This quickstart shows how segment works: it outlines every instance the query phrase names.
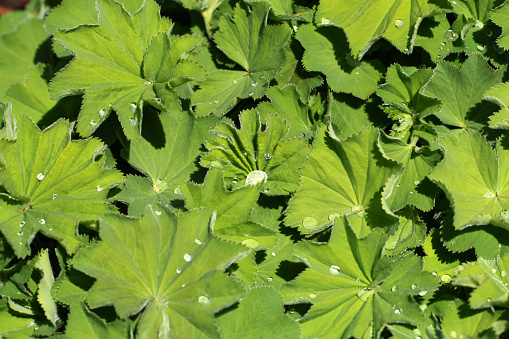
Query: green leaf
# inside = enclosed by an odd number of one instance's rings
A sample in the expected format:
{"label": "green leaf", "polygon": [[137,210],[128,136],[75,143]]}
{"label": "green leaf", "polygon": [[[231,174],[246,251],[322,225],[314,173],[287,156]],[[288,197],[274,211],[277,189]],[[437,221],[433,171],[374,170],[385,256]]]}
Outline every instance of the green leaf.
{"label": "green leaf", "polygon": [[2,298],[0,301],[0,319],[1,323],[0,330],[0,334],[6,338],[26,338],[31,336],[31,335],[38,326],[35,321],[33,317],[22,316],[18,313],[12,311],[9,307],[7,298]]}
{"label": "green leaf", "polygon": [[502,35],[498,38],[497,43],[499,46],[506,50],[509,49],[509,38],[507,33],[507,29],[509,26],[508,18],[509,16],[509,6],[505,4],[495,9],[490,13],[490,17],[493,22],[502,28]]}
{"label": "green leaf", "polygon": [[360,4],[355,0],[326,0],[320,2],[315,17],[315,23],[319,25],[334,25],[343,28],[349,41],[354,57],[361,59],[377,39],[384,38],[389,41],[401,51],[407,52],[413,47],[407,36],[417,29],[422,18],[440,10],[436,5],[429,4],[427,0],[396,1],[392,0],[385,0],[377,1],[369,0]]}
{"label": "green leaf", "polygon": [[238,308],[221,316],[217,320],[223,337],[228,338],[296,338],[300,337],[301,331],[298,323],[290,319],[284,312],[282,300],[281,296],[276,289],[268,287],[252,288],[247,295],[240,303]]}
{"label": "green leaf", "polygon": [[202,152],[202,145],[208,136],[208,130],[220,120],[214,117],[194,118],[191,114],[183,113],[179,116],[175,117],[166,112],[160,114],[153,112],[147,113],[147,122],[146,126],[148,133],[144,133],[142,138],[132,142],[124,155],[131,165],[146,175],[148,178],[133,176],[127,176],[126,186],[118,196],[118,199],[129,203],[129,214],[133,216],[141,216],[147,204],[161,203],[169,208],[171,200],[181,198],[178,192],[178,186],[189,179],[193,173],[198,171],[200,167],[197,163],[197,158]]}
{"label": "green leaf", "polygon": [[12,109],[12,103],[0,103],[0,115],[2,118],[2,122],[0,132],[0,139],[10,140],[14,140],[16,137],[16,129],[15,122],[13,118]]}
{"label": "green leaf", "polygon": [[0,182],[6,192],[0,195],[0,229],[18,257],[24,257],[30,253],[30,244],[38,231],[42,232],[45,236],[58,240],[70,254],[74,252],[80,242],[76,229],[79,221],[96,219],[108,209],[105,200],[109,188],[124,180],[122,175],[119,171],[102,168],[94,160],[97,155],[105,149],[104,145],[97,139],[70,141],[70,133],[72,128],[67,121],[61,119],[42,132],[27,115],[16,116],[17,126],[17,137],[16,141],[0,140]]}
{"label": "green leaf", "polygon": [[383,257],[383,253],[386,237],[382,229],[375,229],[364,238],[358,238],[346,217],[336,219],[329,242],[323,243],[304,241],[295,246],[295,255],[309,267],[294,280],[281,288],[285,303],[312,302],[311,310],[300,320],[303,330],[303,337],[361,338],[364,334],[378,339],[385,324],[400,322],[418,324],[425,319],[418,305],[410,296],[436,289],[437,281],[430,273],[422,271],[422,260],[414,255],[392,258]]}
{"label": "green leaf", "polygon": [[111,0],[97,0],[97,9],[99,16],[99,25],[84,25],[65,31],[55,32],[55,40],[71,51],[75,57],[52,81],[50,89],[53,98],[84,93],[83,103],[78,121],[77,130],[82,136],[90,136],[108,116],[111,110],[115,110],[126,136],[130,139],[135,139],[140,136],[143,102],[147,101],[154,107],[164,110],[180,111],[180,101],[175,91],[176,87],[192,79],[204,78],[206,72],[197,63],[188,59],[188,52],[201,43],[202,39],[195,36],[183,36],[176,39],[170,39],[169,32],[171,25],[168,20],[160,18],[158,5],[152,0],[147,0],[139,11],[131,16],[122,5]]}
{"label": "green leaf", "polygon": [[509,83],[505,82],[507,83],[502,83],[495,86],[486,91],[483,98],[484,99],[495,103],[502,108],[491,117],[490,115],[489,126],[494,129],[509,129],[509,97],[507,94],[509,87]]}
{"label": "green leaf", "polygon": [[0,100],[2,100],[6,91],[12,84],[23,81],[25,73],[36,64],[39,57],[40,49],[43,42],[47,40],[49,36],[44,30],[42,20],[35,18],[21,22],[15,31],[0,36],[0,69],[1,76],[0,79]]}
{"label": "green leaf", "polygon": [[79,303],[72,307],[69,316],[65,332],[65,338],[81,338],[98,339],[107,338],[112,339],[116,338],[121,339],[129,336],[129,323],[126,321],[117,321],[107,324],[98,316],[88,310],[84,303]]}
{"label": "green leaf", "polygon": [[35,267],[39,269],[42,273],[42,277],[38,284],[37,299],[42,307],[42,308],[47,319],[55,326],[58,321],[61,321],[57,311],[57,305],[52,296],[51,292],[53,285],[55,281],[51,264],[48,250],[43,250],[39,253],[39,257],[35,263]]}
{"label": "green leaf", "polygon": [[454,210],[454,228],[459,229],[474,225],[484,225],[489,223],[506,228],[509,228],[509,184],[509,178],[506,169],[509,165],[509,151],[503,148],[498,140],[496,144],[496,151],[492,149],[485,139],[477,133],[464,131],[456,136],[452,135],[442,138],[439,142],[445,153],[444,160],[438,164],[429,178],[436,182],[445,192]]}
{"label": "green leaf", "polygon": [[270,102],[261,102],[256,109],[263,120],[268,115],[277,113],[286,119],[290,127],[287,138],[291,138],[301,136],[308,139],[314,134],[313,131],[312,122],[309,115],[309,109],[306,104],[300,100],[296,87],[292,85],[288,85],[282,89],[278,87],[272,87],[267,90],[266,95],[270,100]]}
{"label": "green leaf", "polygon": [[477,263],[474,262],[461,265],[458,269],[453,281],[454,285],[464,286],[474,288],[469,297],[469,304],[471,308],[476,309],[488,307],[500,306],[506,308],[509,306],[509,277],[507,277],[509,270],[509,257],[507,254],[503,256],[498,256],[493,259],[478,258]]}
{"label": "green leaf", "polygon": [[332,220],[337,216],[346,215],[359,237],[368,234],[371,227],[383,227],[392,225],[397,223],[397,219],[383,210],[381,203],[381,190],[390,176],[398,172],[401,168],[396,163],[383,158],[377,145],[379,131],[374,128],[367,128],[355,135],[342,142],[333,139],[323,126],[318,129],[313,147],[313,151],[304,163],[301,170],[302,184],[300,188],[292,197],[286,210],[285,224],[291,227],[298,227],[302,233],[314,233],[332,224]]}
{"label": "green leaf", "polygon": [[225,239],[241,242],[253,248],[273,246],[277,240],[275,232],[270,229],[249,221],[251,214],[259,195],[258,190],[252,186],[248,186],[237,189],[231,192],[225,190],[223,183],[223,175],[221,170],[212,168],[208,171],[203,185],[198,185],[191,182],[184,183],[181,187],[182,193],[185,199],[185,206],[188,210],[200,207],[207,207],[216,211],[216,220],[213,233]]}
{"label": "green leaf", "polygon": [[214,322],[214,313],[230,305],[244,294],[241,286],[222,272],[230,264],[248,253],[243,245],[228,242],[219,239],[210,233],[214,225],[215,214],[206,209],[196,210],[177,216],[161,207],[148,206],[142,219],[135,219],[113,214],[108,214],[101,218],[101,241],[96,245],[78,252],[74,260],[74,267],[97,279],[87,296],[87,303],[93,308],[109,305],[113,305],[119,316],[123,319],[142,312],[141,318],[137,326],[137,335],[141,337],[172,337],[212,338],[219,337]]}
{"label": "green leaf", "polygon": [[389,181],[385,190],[384,200],[388,207],[392,211],[397,211],[407,205],[412,205],[424,211],[428,211],[432,209],[434,205],[434,198],[438,193],[428,181],[423,181],[426,177],[435,167],[441,157],[441,153],[437,150],[433,151],[428,147],[424,146],[418,147],[414,144],[418,141],[408,144],[399,139],[390,137],[382,133],[379,139],[379,144],[384,156],[401,164],[403,169],[400,174]]}
{"label": "green leaf", "polygon": [[223,167],[226,188],[235,188],[252,185],[267,195],[286,195],[298,189],[300,184],[300,178],[298,170],[310,151],[307,143],[300,139],[284,140],[290,127],[284,118],[277,115],[270,115],[266,117],[264,129],[258,113],[253,110],[243,111],[240,117],[241,128],[237,129],[230,123],[220,123],[213,130],[215,137],[207,140],[205,146],[209,152],[202,156],[200,163],[206,167]]}
{"label": "green leaf", "polygon": [[415,41],[415,46],[420,46],[428,52],[433,60],[440,60],[448,55],[452,53],[460,53],[464,51],[464,43],[461,37],[461,33],[455,25],[451,26],[445,14],[435,16],[423,19],[419,27]]}
{"label": "green leaf", "polygon": [[13,84],[5,93],[4,101],[11,102],[14,113],[20,113],[27,114],[34,122],[39,123],[44,119],[46,114],[56,105],[55,101],[51,100],[46,82],[42,77],[42,70],[37,67],[33,67],[26,73],[24,82]]}
{"label": "green leaf", "polygon": [[469,309],[465,302],[458,300],[450,301],[450,304],[442,320],[442,330],[444,335],[449,338],[496,338],[495,334],[491,332],[493,324],[500,318],[500,312],[489,310],[478,311]]}
{"label": "green leaf", "polygon": [[240,5],[235,6],[233,18],[228,15],[221,17],[219,24],[219,29],[214,36],[217,47],[222,51],[232,60],[239,64],[246,71],[233,71],[221,70],[211,73],[207,80],[200,83],[201,89],[197,91],[193,98],[193,105],[196,105],[195,113],[199,116],[210,114],[222,115],[234,105],[237,98],[245,99],[249,97],[260,98],[268,87],[270,81],[276,76],[277,72],[285,63],[285,47],[291,35],[291,28],[282,25],[276,26],[266,24],[269,11],[269,5],[263,2],[253,4],[251,12]]}
{"label": "green leaf", "polygon": [[486,119],[486,116],[492,113],[490,105],[481,102],[483,98],[483,93],[491,87],[501,82],[505,68],[500,69],[495,71],[488,65],[483,57],[479,55],[471,55],[459,69],[450,62],[439,62],[432,79],[428,84],[423,92],[423,94],[437,98],[442,101],[443,105],[442,110],[435,114],[444,124],[459,127],[480,130],[486,125],[482,121]]}
{"label": "green leaf", "polygon": [[424,265],[424,269],[429,272],[433,272],[434,275],[437,275],[442,283],[447,283],[451,282],[453,276],[460,263],[458,259],[454,260],[452,255],[446,249],[440,241],[439,237],[439,232],[433,229],[427,236],[423,246],[426,255],[423,259]]}
{"label": "green leaf", "polygon": [[317,28],[310,24],[298,27],[296,37],[304,47],[305,51],[302,62],[307,71],[320,71],[326,76],[328,84],[333,91],[340,93],[350,93],[360,98],[365,99],[371,95],[376,89],[382,74],[382,68],[379,62],[375,60],[367,61],[360,61],[352,58],[349,51],[348,43],[344,34],[341,30],[335,27],[321,27]]}

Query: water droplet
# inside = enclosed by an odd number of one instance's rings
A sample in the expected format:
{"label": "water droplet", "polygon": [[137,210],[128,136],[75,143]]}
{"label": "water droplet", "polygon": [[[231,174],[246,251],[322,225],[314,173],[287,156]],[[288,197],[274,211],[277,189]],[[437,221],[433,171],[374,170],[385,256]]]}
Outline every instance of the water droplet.
{"label": "water droplet", "polygon": [[188,253],[187,252],[184,256],[184,260],[187,262],[190,262],[192,259],[192,255]]}
{"label": "water droplet", "polygon": [[267,193],[271,190],[269,188],[265,188],[264,191],[266,193]]}
{"label": "water droplet", "polygon": [[136,102],[135,104],[134,102],[130,104],[129,107],[130,111],[134,113],[135,112],[137,107]]}
{"label": "water droplet", "polygon": [[420,182],[421,181],[417,181],[417,180],[412,183],[417,186]]}
{"label": "water droplet", "polygon": [[395,20],[394,24],[396,28],[400,28],[404,27],[404,21],[399,19]]}
{"label": "water droplet", "polygon": [[361,205],[354,205],[351,210],[353,214],[356,214],[361,217],[363,216],[365,211],[363,206]]}
{"label": "water droplet", "polygon": [[41,218],[39,221],[40,224],[44,225],[46,223],[45,219]]}
{"label": "water droplet", "polygon": [[418,293],[418,295],[423,296],[425,296],[427,293],[427,291],[422,291]]}
{"label": "water droplet", "polygon": [[458,38],[458,34],[452,30],[447,30],[444,34],[444,38],[451,42],[456,41]]}
{"label": "water droplet", "polygon": [[497,54],[502,54],[506,51],[505,50],[504,48],[500,46],[495,42],[493,45],[493,48]]}
{"label": "water droplet", "polygon": [[173,192],[175,194],[182,194],[181,188],[179,187],[178,187],[174,189]]}
{"label": "water droplet", "polygon": [[268,277],[267,280],[268,282],[272,282],[273,280],[273,278],[272,277]]}
{"label": "water droplet", "polygon": [[17,233],[18,236],[22,236],[23,234],[23,232],[21,231]]}
{"label": "water droplet", "polygon": [[251,92],[247,95],[252,96],[255,94],[252,92]]}
{"label": "water droplet", "polygon": [[501,277],[503,278],[507,277],[507,272],[505,271],[501,271]]}
{"label": "water droplet", "polygon": [[364,288],[358,292],[357,295],[357,296],[360,300],[365,302],[370,296],[374,294],[374,290],[372,289]]}
{"label": "water droplet", "polygon": [[315,299],[316,298],[316,294],[311,293],[310,295],[309,293],[309,298],[311,299]]}
{"label": "water droplet", "polygon": [[402,312],[402,310],[400,309],[396,309],[394,312],[395,314],[400,315]]}
{"label": "water droplet", "polygon": [[135,126],[137,122],[137,119],[135,118],[130,118],[129,121],[130,126]]}
{"label": "water droplet", "polygon": [[400,188],[402,186],[399,184],[395,187]]}
{"label": "water droplet", "polygon": [[247,186],[251,185],[253,186],[257,186],[258,184],[262,184],[266,182],[267,180],[267,174],[263,171],[258,170],[254,170],[248,174],[245,181],[245,185]]}
{"label": "water droplet", "polygon": [[305,229],[313,230],[314,229],[317,227],[317,219],[316,219],[313,217],[307,217],[303,220],[302,224]]}
{"label": "water droplet", "polygon": [[99,109],[98,115],[100,119],[104,118],[105,114],[106,114],[106,110],[105,109],[101,109],[100,111]]}
{"label": "water droplet", "polygon": [[419,307],[421,310],[422,311],[426,310],[428,306],[425,304],[420,305]]}
{"label": "water droplet", "polygon": [[198,239],[195,239],[194,242],[198,245],[202,245],[202,241]]}
{"label": "water droplet", "polygon": [[19,227],[25,227],[23,226],[27,223],[25,221],[21,221],[19,224]]}
{"label": "water droplet", "polygon": [[157,216],[161,216],[162,212],[158,210],[156,210],[155,213]]}
{"label": "water droplet", "polygon": [[42,173],[38,173],[37,175],[37,179],[40,181],[42,181],[45,177],[46,176]]}
{"label": "water droplet", "polygon": [[250,248],[255,249],[259,248],[260,246],[259,242],[257,240],[253,239],[247,239],[243,241],[242,240],[242,244]]}
{"label": "water droplet", "polygon": [[232,179],[232,183],[234,184],[238,183],[238,179],[239,178],[235,177]]}
{"label": "water droplet", "polygon": [[252,88],[253,87],[257,86],[258,83],[255,81],[254,80],[251,84]]}
{"label": "water droplet", "polygon": [[52,196],[52,200],[56,200],[58,196],[56,195],[58,194],[53,194]]}
{"label": "water droplet", "polygon": [[421,335],[421,331],[417,328],[416,327],[413,331],[414,334],[417,335]]}
{"label": "water droplet", "polygon": [[477,45],[477,50],[481,52],[482,52],[486,50],[486,46],[482,45]]}
{"label": "water droplet", "polygon": [[321,24],[324,25],[330,24],[330,19],[324,17],[324,18],[321,19]]}
{"label": "water droplet", "polygon": [[180,274],[181,272],[181,270],[177,268],[176,271],[177,274]]}
{"label": "water droplet", "polygon": [[234,82],[232,83],[237,84],[237,81],[235,80],[232,81]]}
{"label": "water droplet", "polygon": [[50,231],[52,231],[52,228],[47,229]]}
{"label": "water droplet", "polygon": [[333,218],[337,218],[341,217],[341,214],[337,213],[333,213],[329,215],[328,219],[332,221],[335,219]]}
{"label": "water droplet", "polygon": [[23,242],[19,242],[19,245],[23,245]]}
{"label": "water droplet", "polygon": [[482,21],[478,20],[476,20],[475,26],[476,26],[481,29],[484,27],[484,23]]}
{"label": "water droplet", "polygon": [[413,284],[411,286],[412,289],[416,289],[417,287],[417,285]]}
{"label": "water droplet", "polygon": [[491,270],[493,274],[496,274],[497,273],[497,269],[496,268],[492,268]]}
{"label": "water droplet", "polygon": [[93,120],[91,120],[90,123],[91,126],[96,126],[97,124],[97,122]]}
{"label": "water droplet", "polygon": [[441,276],[440,279],[443,283],[449,283],[452,279],[450,275],[446,274],[445,274]]}
{"label": "water droplet", "polygon": [[276,252],[272,252],[271,254],[272,256],[276,256]]}
{"label": "water droplet", "polygon": [[97,191],[101,191],[104,189],[99,185],[97,185]]}
{"label": "water droplet", "polygon": [[157,98],[157,97],[153,100],[157,103],[161,103],[161,98]]}
{"label": "water droplet", "polygon": [[266,153],[265,152],[264,157],[266,160],[270,160],[272,157],[272,155],[268,153]]}
{"label": "water droplet", "polygon": [[409,194],[414,194],[414,192],[412,191],[410,191]]}
{"label": "water droplet", "polygon": [[451,331],[450,333],[450,337],[453,338],[457,338],[457,333],[455,331]]}
{"label": "water droplet", "polygon": [[390,289],[394,292],[398,290],[398,287],[395,285]]}
{"label": "water droplet", "polygon": [[211,299],[207,295],[203,295],[198,298],[198,303],[200,303],[200,304],[205,306],[210,304],[211,303]]}
{"label": "water droplet", "polygon": [[262,74],[260,77],[260,79],[266,78],[264,77],[266,76]]}
{"label": "water droplet", "polygon": [[334,265],[332,265],[331,267],[330,265],[329,272],[333,275],[339,275],[340,273],[340,268],[338,266]]}

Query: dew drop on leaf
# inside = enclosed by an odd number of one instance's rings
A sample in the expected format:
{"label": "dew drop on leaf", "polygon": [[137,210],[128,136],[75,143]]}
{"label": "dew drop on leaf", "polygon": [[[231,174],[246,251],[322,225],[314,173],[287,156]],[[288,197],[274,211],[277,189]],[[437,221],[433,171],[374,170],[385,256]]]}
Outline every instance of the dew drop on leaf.
{"label": "dew drop on leaf", "polygon": [[197,239],[196,238],[194,242],[198,245],[202,245],[202,244],[201,240]]}
{"label": "dew drop on leaf", "polygon": [[177,274],[180,274],[181,272],[181,270],[177,268],[176,271]]}
{"label": "dew drop on leaf", "polygon": [[251,92],[247,95],[252,96],[255,94],[252,92]]}
{"label": "dew drop on leaf", "polygon": [[477,45],[477,50],[481,52],[482,52],[486,50],[486,46],[482,45]]}
{"label": "dew drop on leaf", "polygon": [[242,240],[242,244],[250,248],[255,249],[259,247],[260,247],[260,245],[258,241],[254,239],[247,239],[243,241]]}
{"label": "dew drop on leaf", "polygon": [[328,219],[332,221],[335,219],[333,218],[341,217],[341,214],[337,213],[333,213],[329,215]]}
{"label": "dew drop on leaf", "polygon": [[316,219],[313,217],[307,217],[303,220],[302,224],[305,229],[313,230],[314,229],[317,227],[317,219]]}
{"label": "dew drop on leaf", "polygon": [[457,338],[457,333],[455,331],[451,331],[449,334],[451,338]]}
{"label": "dew drop on leaf", "polygon": [[502,54],[506,51],[505,50],[504,48],[500,46],[495,42],[493,45],[493,48],[497,54]]}
{"label": "dew drop on leaf", "polygon": [[272,256],[276,256],[276,252],[272,252],[271,254]]}
{"label": "dew drop on leaf", "polygon": [[507,272],[505,271],[501,271],[501,277],[503,278],[507,277]]}
{"label": "dew drop on leaf", "polygon": [[173,193],[176,194],[182,194],[181,188],[179,187],[178,187],[174,189]]}
{"label": "dew drop on leaf", "polygon": [[415,192],[411,191],[410,190],[409,194],[413,194]]}
{"label": "dew drop on leaf", "polygon": [[136,102],[135,104],[134,102],[130,104],[129,107],[130,111],[134,113],[136,110],[136,106],[137,108]]}
{"label": "dew drop on leaf", "polygon": [[509,219],[509,212],[508,210],[504,210],[500,212],[500,216],[505,219]]}
{"label": "dew drop on leaf", "polygon": [[427,291],[422,291],[418,293],[418,295],[423,296],[425,296],[427,293]]}
{"label": "dew drop on leaf", "polygon": [[45,219],[41,218],[39,221],[40,224],[44,225],[46,223]]}
{"label": "dew drop on leaf", "polygon": [[45,177],[46,176],[42,173],[38,173],[37,175],[37,179],[40,181],[44,179]]}
{"label": "dew drop on leaf", "polygon": [[23,232],[21,231],[17,233],[18,236],[22,236],[23,234]]}
{"label": "dew drop on leaf", "polygon": [[238,183],[238,178],[234,177],[232,180],[233,185],[234,184]]}
{"label": "dew drop on leaf", "polygon": [[330,19],[326,18],[322,18],[321,20],[321,24],[324,25],[330,24]]}
{"label": "dew drop on leaf", "polygon": [[458,34],[452,30],[447,30],[444,34],[444,38],[451,42],[456,41],[458,38]]}
{"label": "dew drop on leaf", "polygon": [[338,266],[334,265],[332,265],[331,267],[330,265],[329,272],[333,275],[339,275],[340,273],[340,268]]}
{"label": "dew drop on leaf", "polygon": [[255,81],[254,80],[251,84],[252,88],[253,87],[257,86],[258,83]]}
{"label": "dew drop on leaf", "polygon": [[417,285],[413,284],[411,286],[412,289],[416,289],[417,287]]}
{"label": "dew drop on leaf", "polygon": [[273,278],[272,277],[268,277],[267,280],[268,282],[272,282],[273,280]]}
{"label": "dew drop on leaf", "polygon": [[156,103],[161,103],[161,99],[156,97],[155,99],[154,99]]}
{"label": "dew drop on leaf", "polygon": [[155,213],[157,216],[161,216],[162,212],[158,210],[156,210]]}
{"label": "dew drop on leaf", "polygon": [[97,191],[101,191],[104,189],[99,185],[97,185],[96,189],[97,187]]}
{"label": "dew drop on leaf", "polygon": [[97,122],[93,120],[91,120],[90,123],[91,126],[96,126],[97,124]]}
{"label": "dew drop on leaf", "polygon": [[263,171],[258,170],[254,170],[248,174],[245,181],[245,185],[247,186],[251,185],[254,186],[265,183],[267,180],[267,174]]}
{"label": "dew drop on leaf", "polygon": [[53,194],[52,196],[52,200],[58,199],[56,198],[58,197],[57,194]]}
{"label": "dew drop on leaf", "polygon": [[200,304],[205,306],[210,304],[211,303],[211,299],[206,295],[203,295],[198,298],[198,303],[200,303]]}
{"label": "dew drop on leaf", "polygon": [[364,288],[358,292],[357,295],[357,296],[360,300],[365,302],[370,296],[374,294],[374,292],[372,289]]}
{"label": "dew drop on leaf", "polygon": [[442,282],[447,283],[451,281],[452,279],[450,275],[446,274],[445,274],[441,276],[440,279]]}
{"label": "dew drop on leaf", "polygon": [[402,186],[399,184],[395,187],[400,188]]}
{"label": "dew drop on leaf", "polygon": [[135,118],[130,118],[129,121],[130,126],[135,126],[137,121]]}
{"label": "dew drop on leaf", "polygon": [[400,315],[402,312],[402,310],[400,309],[396,309],[394,312],[395,314]]}
{"label": "dew drop on leaf", "polygon": [[100,111],[99,109],[98,116],[100,119],[104,118],[105,114],[106,114],[106,110],[105,109],[101,109]]}
{"label": "dew drop on leaf", "polygon": [[188,253],[187,252],[184,256],[184,260],[187,262],[190,262],[192,259],[192,255]]}
{"label": "dew drop on leaf", "polygon": [[391,289],[391,291],[395,292],[396,290],[397,292],[398,288],[395,284]]}
{"label": "dew drop on leaf", "polygon": [[403,20],[398,19],[396,20],[395,20],[394,24],[396,28],[401,28],[405,26],[403,25],[405,25]]}
{"label": "dew drop on leaf", "polygon": [[316,298],[316,294],[311,293],[310,295],[309,293],[309,298],[311,299],[315,299]]}
{"label": "dew drop on leaf", "polygon": [[272,157],[272,155],[268,153],[266,153],[265,152],[264,157],[266,160],[270,160]]}
{"label": "dew drop on leaf", "polygon": [[412,183],[417,186],[420,182],[421,181],[417,181],[417,180]]}
{"label": "dew drop on leaf", "polygon": [[27,223],[25,221],[21,221],[19,224],[19,227],[25,227],[23,226]]}

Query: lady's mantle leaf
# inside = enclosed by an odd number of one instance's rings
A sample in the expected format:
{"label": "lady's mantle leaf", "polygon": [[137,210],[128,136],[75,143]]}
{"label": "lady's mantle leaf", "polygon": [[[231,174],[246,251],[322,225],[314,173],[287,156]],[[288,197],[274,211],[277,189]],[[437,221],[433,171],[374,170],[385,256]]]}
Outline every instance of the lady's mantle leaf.
{"label": "lady's mantle leaf", "polygon": [[207,209],[196,210],[176,216],[160,206],[148,206],[142,219],[131,219],[120,215],[108,214],[101,218],[101,241],[96,245],[81,251],[75,256],[74,267],[97,279],[95,283],[88,293],[87,302],[93,308],[112,304],[120,317],[124,319],[143,311],[137,327],[137,335],[142,338],[163,337],[215,338],[219,337],[214,322],[214,313],[230,305],[243,295],[243,289],[238,283],[224,274],[223,270],[236,260],[248,254],[246,246],[221,240],[211,234],[216,214]]}
{"label": "lady's mantle leaf", "polygon": [[302,178],[302,184],[300,188],[291,199],[286,213],[285,224],[292,227],[298,227],[302,233],[314,233],[332,224],[334,217],[342,215],[347,215],[356,232],[360,236],[366,235],[371,227],[380,226],[388,226],[398,223],[397,219],[389,215],[382,209],[381,198],[381,191],[388,178],[400,169],[398,164],[384,158],[377,147],[378,130],[374,128],[368,128],[342,142],[335,140],[326,132],[326,128],[323,126],[318,129],[312,152],[300,171]]}
{"label": "lady's mantle leaf", "polygon": [[482,339],[495,338],[499,338],[494,332],[495,325],[503,313],[492,309],[476,310],[472,310],[465,302],[456,299],[450,302],[449,305],[445,311],[442,320],[442,331],[446,338],[478,338]]}
{"label": "lady's mantle leaf", "polygon": [[201,38],[193,36],[185,36],[175,39],[169,38],[170,22],[160,18],[158,5],[152,0],[147,0],[140,10],[131,16],[120,3],[110,0],[97,0],[97,10],[99,14],[99,25],[84,25],[65,31],[55,32],[55,40],[74,53],[75,59],[54,78],[50,87],[53,98],[84,93],[83,104],[78,122],[77,131],[84,136],[92,134],[114,109],[128,139],[136,139],[140,136],[143,102],[148,101],[155,107],[163,110],[180,111],[180,102],[174,88],[192,79],[203,79],[205,75],[203,68],[193,61],[187,59],[187,53],[201,43]]}
{"label": "lady's mantle leaf", "polygon": [[433,77],[423,92],[424,95],[428,95],[440,99],[443,104],[442,109],[435,114],[444,124],[463,128],[480,129],[485,127],[484,120],[486,116],[492,113],[490,103],[482,103],[483,93],[491,87],[501,82],[505,69],[495,71],[490,67],[482,56],[476,54],[469,57],[467,61],[459,69],[451,63],[443,61],[438,63]]}
{"label": "lady's mantle leaf", "polygon": [[122,339],[129,336],[129,323],[126,321],[117,321],[107,324],[98,316],[88,310],[84,303],[78,303],[72,307],[69,316],[65,333],[65,337],[70,339],[84,337],[91,339],[95,338],[100,339],[106,338],[111,339]]}
{"label": "lady's mantle leaf", "polygon": [[42,250],[39,254],[35,267],[41,270],[42,276],[38,284],[37,299],[42,307],[42,308],[47,319],[55,326],[56,326],[57,321],[60,321],[57,311],[57,305],[55,301],[52,296],[51,291],[55,280],[54,278],[50,260],[48,250]]}
{"label": "lady's mantle leaf", "polygon": [[126,186],[118,196],[119,200],[129,203],[129,214],[133,216],[141,216],[147,204],[155,204],[159,202],[169,207],[170,201],[179,197],[177,187],[182,183],[190,179],[190,175],[199,169],[197,158],[202,152],[202,146],[209,134],[208,130],[220,120],[214,117],[196,118],[189,114],[184,113],[177,118],[165,112],[160,115],[154,112],[149,112],[146,127],[149,132],[137,140],[132,142],[124,155],[131,165],[146,174],[148,178],[132,176],[127,177]]}
{"label": "lady's mantle leaf", "polygon": [[480,308],[500,306],[505,308],[509,308],[509,279],[508,275],[509,269],[509,254],[492,259],[478,258],[477,263],[470,263],[460,266],[454,279],[452,284],[474,288],[474,290],[470,295],[469,301],[470,307],[476,309]]}
{"label": "lady's mantle leaf", "polygon": [[258,190],[252,186],[246,186],[231,192],[224,190],[222,170],[211,168],[208,172],[203,185],[198,185],[191,182],[184,183],[181,187],[182,193],[185,199],[185,205],[187,209],[192,209],[200,207],[207,207],[216,211],[216,220],[213,232],[222,238],[241,242],[253,248],[263,247],[265,248],[275,245],[277,241],[276,235],[274,231],[250,221],[251,213],[259,196]]}
{"label": "lady's mantle leaf", "polygon": [[207,80],[201,83],[201,90],[198,90],[193,98],[193,103],[196,107],[196,114],[200,116],[211,113],[222,115],[234,104],[237,98],[260,98],[268,87],[270,81],[275,78],[277,71],[285,64],[285,54],[284,49],[291,35],[291,29],[287,26],[268,26],[266,22],[270,7],[266,2],[254,3],[251,12],[239,5],[235,6],[233,19],[226,15],[222,16],[219,25],[219,29],[214,38],[218,48],[224,52],[228,57],[240,65],[246,71],[238,71],[220,70],[211,74]]}
{"label": "lady's mantle leaf", "polygon": [[478,133],[465,131],[456,136],[452,135],[445,137],[439,141],[445,153],[444,160],[438,164],[429,178],[438,183],[446,193],[454,210],[454,225],[457,230],[472,225],[483,225],[491,223],[509,229],[509,176],[509,151],[502,147],[499,139],[496,144],[496,151],[492,149],[486,140]]}
{"label": "lady's mantle leaf", "polygon": [[344,29],[349,41],[354,56],[360,58],[366,53],[374,42],[382,37],[388,40],[402,52],[411,48],[408,36],[412,31],[417,29],[422,17],[430,15],[435,11],[441,10],[436,6],[429,4],[427,0],[410,0],[404,1],[396,0],[368,0],[360,3],[356,0],[325,0],[320,2],[314,21],[319,25],[333,24]]}
{"label": "lady's mantle leaf", "polygon": [[502,108],[492,116],[490,118],[489,122],[489,126],[494,129],[509,129],[509,89],[509,81],[495,86],[488,90],[484,95],[484,99],[491,101],[495,103]]}
{"label": "lady's mantle leaf", "polygon": [[286,195],[298,189],[300,182],[298,170],[310,151],[307,143],[299,139],[284,140],[289,130],[286,120],[277,115],[270,115],[266,117],[265,128],[262,132],[262,125],[258,113],[253,110],[243,111],[240,117],[241,128],[237,129],[230,123],[220,123],[213,131],[217,136],[210,139],[204,144],[209,151],[201,159],[201,165],[208,167],[223,167],[226,187],[231,187],[235,188],[250,185],[256,186],[263,193],[269,195]]}
{"label": "lady's mantle leaf", "polygon": [[359,61],[351,57],[349,50],[348,43],[345,36],[341,30],[336,27],[321,27],[317,28],[310,24],[299,27],[296,37],[301,43],[305,50],[304,56],[302,60],[304,67],[309,71],[318,71],[324,73],[331,89],[336,92],[347,93],[351,93],[355,96],[365,99],[375,91],[379,80],[382,74],[380,64],[376,61]]}
{"label": "lady's mantle leaf", "polygon": [[79,220],[95,220],[107,210],[105,199],[108,189],[122,181],[123,177],[120,172],[102,168],[93,160],[105,146],[96,139],[70,141],[71,126],[64,120],[60,120],[42,132],[38,128],[29,117],[22,115],[17,117],[17,137],[16,141],[0,140],[0,183],[7,192],[0,195],[0,228],[6,239],[13,248],[17,256],[24,257],[30,253],[30,243],[39,230],[46,236],[58,240],[70,253],[75,251],[80,241],[76,233],[76,227]]}
{"label": "lady's mantle leaf", "polygon": [[219,317],[218,322],[221,332],[224,338],[276,338],[281,339],[286,338],[291,339],[300,337],[301,331],[299,324],[284,314],[283,303],[280,295],[275,288],[263,287],[261,288],[253,288],[244,299],[240,302],[239,307],[234,310]]}
{"label": "lady's mantle leaf", "polygon": [[404,322],[418,325],[425,317],[411,296],[437,288],[437,279],[430,273],[422,271],[422,259],[414,255],[409,255],[392,259],[382,256],[387,236],[378,228],[372,231],[364,238],[358,239],[346,217],[336,219],[329,242],[323,243],[304,241],[296,245],[294,253],[309,267],[294,280],[282,287],[281,291],[286,303],[312,302],[313,306],[300,321],[304,330],[303,337],[337,338],[361,337],[365,334],[377,338],[386,324]]}

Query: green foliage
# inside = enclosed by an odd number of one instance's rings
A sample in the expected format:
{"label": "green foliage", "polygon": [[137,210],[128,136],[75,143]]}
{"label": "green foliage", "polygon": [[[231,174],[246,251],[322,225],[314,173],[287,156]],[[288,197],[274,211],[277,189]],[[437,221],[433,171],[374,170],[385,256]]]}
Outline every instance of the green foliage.
{"label": "green foliage", "polygon": [[500,0],[83,0],[32,0],[25,10],[0,16],[0,338],[414,338],[506,338],[509,334],[509,142],[509,86],[507,71],[509,60],[509,2]]}

